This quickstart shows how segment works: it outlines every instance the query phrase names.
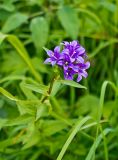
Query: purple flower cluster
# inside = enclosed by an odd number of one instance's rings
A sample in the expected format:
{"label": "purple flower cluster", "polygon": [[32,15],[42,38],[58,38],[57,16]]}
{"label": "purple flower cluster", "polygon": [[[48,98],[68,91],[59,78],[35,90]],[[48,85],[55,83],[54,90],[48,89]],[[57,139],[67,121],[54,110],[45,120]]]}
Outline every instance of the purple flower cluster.
{"label": "purple flower cluster", "polygon": [[78,43],[79,42],[75,40],[71,42],[67,42],[65,41],[62,43],[60,44],[64,47],[63,48],[61,51],[60,46],[56,46],[53,51],[46,49],[47,55],[48,53],[49,58],[46,59],[44,63],[51,63],[52,66],[57,65],[61,68],[63,69],[64,74],[64,78],[68,80],[73,80],[75,74],[77,74],[78,75],[77,80],[78,83],[84,76],[86,78],[88,75],[86,71],[90,66],[90,62],[86,61],[87,56],[86,53],[85,49]]}

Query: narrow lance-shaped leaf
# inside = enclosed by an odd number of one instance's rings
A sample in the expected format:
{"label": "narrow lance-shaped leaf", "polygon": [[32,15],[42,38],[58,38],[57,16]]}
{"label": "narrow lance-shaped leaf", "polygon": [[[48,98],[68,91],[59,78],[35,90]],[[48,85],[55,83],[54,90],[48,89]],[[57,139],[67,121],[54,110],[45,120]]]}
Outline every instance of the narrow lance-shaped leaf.
{"label": "narrow lance-shaped leaf", "polygon": [[60,82],[62,84],[71,86],[77,88],[82,88],[86,89],[86,87],[81,85],[78,83],[73,81],[67,80],[61,80],[57,81]]}
{"label": "narrow lance-shaped leaf", "polygon": [[38,93],[40,93],[46,95],[49,88],[49,87],[41,84],[37,85],[31,84],[24,84],[24,88],[25,87],[29,89]]}
{"label": "narrow lance-shaped leaf", "polygon": [[79,131],[84,124],[89,120],[90,120],[90,117],[86,117],[81,120],[77,121],[76,125],[73,127],[72,131],[69,136],[67,140],[62,148],[62,149],[57,158],[57,160],[62,160],[63,157],[68,147],[77,133],[78,131],[79,133]]}
{"label": "narrow lance-shaped leaf", "polygon": [[97,137],[92,146],[90,149],[90,150],[85,160],[91,160],[92,159],[95,152],[95,151],[100,143],[103,137],[103,134],[105,136],[110,132],[113,130],[109,128],[107,128],[102,132],[104,133],[102,133]]}
{"label": "narrow lance-shaped leaf", "polygon": [[3,95],[11,100],[16,101],[18,101],[18,99],[16,98],[10,93],[1,87],[0,88],[0,93],[3,94]]}
{"label": "narrow lance-shaped leaf", "polygon": [[5,122],[4,126],[12,126],[24,124],[28,123],[34,120],[34,117],[28,114],[24,114],[16,118],[12,119],[6,120],[6,124]]}

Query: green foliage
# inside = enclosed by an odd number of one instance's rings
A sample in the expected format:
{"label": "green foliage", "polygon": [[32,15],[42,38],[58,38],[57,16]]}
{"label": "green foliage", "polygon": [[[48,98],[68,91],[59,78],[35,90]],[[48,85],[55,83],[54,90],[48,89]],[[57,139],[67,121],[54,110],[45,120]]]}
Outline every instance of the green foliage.
{"label": "green foliage", "polygon": [[61,160],[64,154],[67,149],[67,148],[70,144],[74,137],[77,133],[77,131],[78,133],[83,124],[89,120],[90,118],[91,117],[86,117],[81,120],[82,121],[77,122],[77,123],[73,129],[69,137],[63,147],[58,157],[57,156],[57,160]]}
{"label": "green foliage", "polygon": [[[118,115],[118,60],[117,56],[118,52],[118,0],[31,0],[26,0],[22,1],[12,0],[2,0],[0,3],[0,86],[0,160],[57,160],[94,160],[118,160],[118,129],[117,125]],[[88,72],[88,78],[81,81],[80,84],[73,81],[64,80],[62,75],[57,73],[56,68],[51,67],[43,63],[47,55],[42,47],[52,49],[62,41],[69,40],[78,39],[81,44],[85,47],[88,53],[88,57],[91,62],[91,66]]]}
{"label": "green foliage", "polygon": [[76,39],[78,36],[78,30],[79,26],[78,28],[79,25],[77,13],[75,10],[69,7],[65,7],[61,8],[58,12],[58,16],[60,20],[62,25],[68,34],[72,39]]}
{"label": "green foliage", "polygon": [[[86,158],[86,160],[91,160],[93,158],[95,150],[98,146],[101,141],[103,136],[102,133],[101,133],[94,142],[91,148],[90,149],[90,150]],[[112,129],[107,129],[105,130],[104,130],[103,134],[105,135],[109,133],[111,130]]]}
{"label": "green foliage", "polygon": [[38,18],[34,18],[31,22],[30,24],[30,28],[32,35],[32,39],[37,49],[40,49],[46,44],[48,36],[48,31],[49,29],[48,24],[46,19],[42,17]]}
{"label": "green foliage", "polygon": [[7,20],[2,29],[2,32],[7,33],[12,31],[17,28],[21,25],[27,21],[28,16],[25,15],[20,13],[16,13],[12,15],[7,19]]}

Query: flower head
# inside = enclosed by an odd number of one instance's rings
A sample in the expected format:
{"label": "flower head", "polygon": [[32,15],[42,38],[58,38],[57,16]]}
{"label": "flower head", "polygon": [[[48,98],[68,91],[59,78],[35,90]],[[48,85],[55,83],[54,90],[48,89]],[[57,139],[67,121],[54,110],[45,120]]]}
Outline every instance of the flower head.
{"label": "flower head", "polygon": [[55,51],[47,50],[46,48],[47,55],[48,53],[49,58],[46,59],[44,63],[51,63],[53,67],[53,65],[57,65],[61,68],[63,69],[64,74],[64,78],[68,80],[73,80],[75,74],[77,74],[78,75],[77,80],[78,83],[82,78],[82,77],[86,78],[88,75],[86,71],[90,66],[90,62],[86,61],[87,56],[86,53],[85,49],[80,45],[78,41],[74,40],[75,41],[69,42],[65,41],[60,44],[63,46],[62,52],[59,46],[55,47],[54,50]]}
{"label": "flower head", "polygon": [[56,64],[58,61],[60,57],[60,48],[61,47],[57,46],[53,49],[55,50],[53,51],[46,49],[45,50],[50,58],[48,58],[43,62],[46,63],[51,63],[52,65],[52,66]]}

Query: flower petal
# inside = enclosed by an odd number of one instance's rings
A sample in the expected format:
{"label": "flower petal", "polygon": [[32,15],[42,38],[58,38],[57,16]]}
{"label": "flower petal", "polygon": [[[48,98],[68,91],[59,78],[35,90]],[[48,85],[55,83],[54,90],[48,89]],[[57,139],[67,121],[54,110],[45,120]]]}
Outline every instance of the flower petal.
{"label": "flower petal", "polygon": [[69,42],[65,41],[63,41],[62,44],[65,44],[63,45],[68,46],[69,44]]}
{"label": "flower petal", "polygon": [[51,62],[51,58],[47,58],[44,62],[46,64]]}
{"label": "flower petal", "polygon": [[56,61],[51,61],[52,66],[54,66],[56,63]]}
{"label": "flower petal", "polygon": [[78,74],[78,69],[79,69],[78,65],[73,65],[73,68],[72,66],[73,71],[77,72]]}
{"label": "flower petal", "polygon": [[85,69],[88,69],[90,66],[90,62],[86,62],[85,65]]}
{"label": "flower petal", "polygon": [[78,42],[77,40],[73,40],[71,43],[72,46],[75,47],[77,46]]}
{"label": "flower petal", "polygon": [[68,73],[69,72],[64,72],[64,78],[67,80],[73,80],[73,75]]}
{"label": "flower petal", "polygon": [[83,77],[87,78],[88,74],[84,69],[81,74]]}
{"label": "flower petal", "polygon": [[63,67],[65,71],[66,70],[68,69],[68,65],[64,65]]}
{"label": "flower petal", "polygon": [[49,57],[50,55],[50,57],[54,55],[54,53],[50,50],[46,50],[46,51],[48,55]]}
{"label": "flower petal", "polygon": [[80,56],[78,56],[77,61],[81,63],[84,63],[84,59]]}
{"label": "flower petal", "polygon": [[68,56],[69,54],[69,49],[64,49],[62,52],[63,55],[67,54]]}
{"label": "flower petal", "polygon": [[59,53],[60,51],[60,46],[56,46],[54,49],[54,52]]}
{"label": "flower petal", "polygon": [[80,82],[82,80],[82,76],[78,74],[77,82]]}
{"label": "flower petal", "polygon": [[82,46],[80,47],[75,51],[79,53],[77,54],[80,55],[84,54],[85,50]]}
{"label": "flower petal", "polygon": [[64,64],[63,60],[59,60],[57,63],[57,65],[63,66]]}

